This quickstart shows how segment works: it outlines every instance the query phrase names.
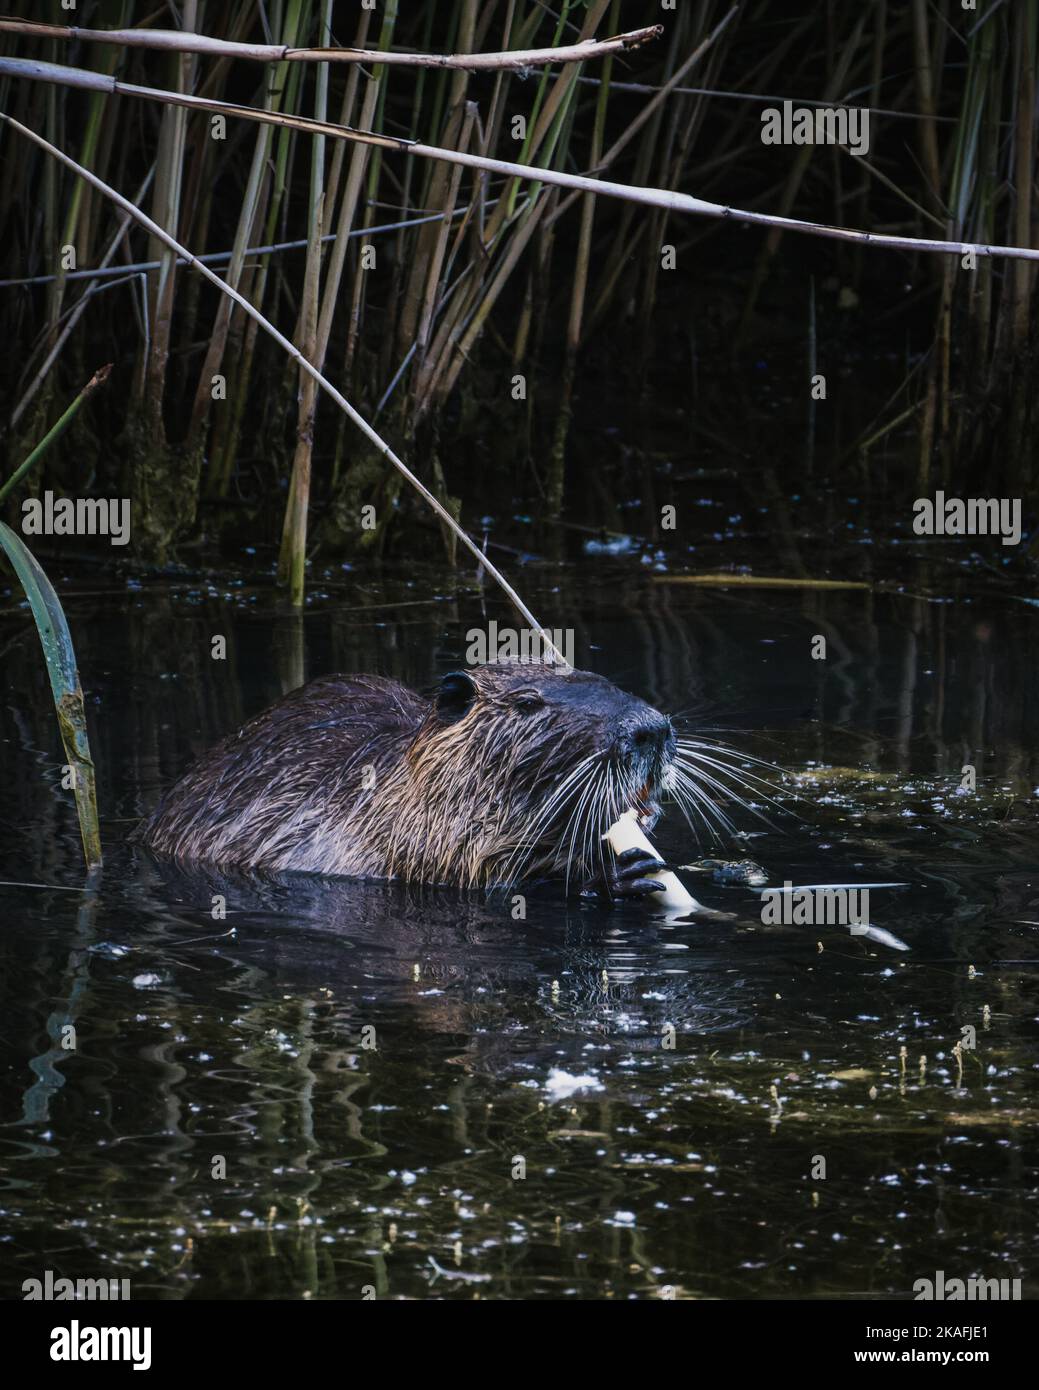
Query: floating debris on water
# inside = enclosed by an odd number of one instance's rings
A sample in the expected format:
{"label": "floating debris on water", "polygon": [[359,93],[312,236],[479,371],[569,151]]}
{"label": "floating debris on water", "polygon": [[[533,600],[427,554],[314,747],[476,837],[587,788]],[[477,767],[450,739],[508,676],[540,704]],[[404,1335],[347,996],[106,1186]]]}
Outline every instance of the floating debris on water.
{"label": "floating debris on water", "polygon": [[851,927],[851,935],[859,936],[899,951],[907,951],[911,948],[904,941],[885,929],[876,927],[870,924]]}
{"label": "floating debris on water", "polygon": [[554,1067],[550,1072],[544,1088],[554,1100],[563,1100],[580,1091],[601,1091],[605,1089],[598,1077],[593,1074],[573,1075]]}
{"label": "floating debris on water", "polygon": [[680,870],[702,873],[710,873],[714,882],[726,886],[762,886],[768,883],[769,877],[766,871],[752,860],[729,861],[707,858],[687,864],[679,865]]}

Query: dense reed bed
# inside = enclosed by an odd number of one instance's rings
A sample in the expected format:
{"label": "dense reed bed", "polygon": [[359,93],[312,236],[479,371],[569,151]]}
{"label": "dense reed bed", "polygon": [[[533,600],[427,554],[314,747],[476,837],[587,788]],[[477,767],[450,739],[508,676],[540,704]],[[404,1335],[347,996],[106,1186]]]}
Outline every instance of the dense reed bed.
{"label": "dense reed bed", "polygon": [[[1029,484],[1034,435],[1034,266],[1023,260],[931,256],[792,238],[778,228],[750,232],[523,178],[419,158],[398,147],[404,139],[502,161],[680,191],[725,204],[903,236],[1035,247],[1037,0],[958,6],[704,1],[697,5],[609,0],[444,0],[415,7],[381,0],[371,9],[319,0],[141,5],[125,0],[53,15],[92,29],[187,30],[232,43],[274,46],[255,56],[149,47],[0,28],[0,54],[77,66],[126,82],[384,134],[386,146],[8,75],[0,78],[0,108],[136,202],[269,319],[402,452],[448,511],[464,518],[466,441],[491,435],[495,467],[550,520],[564,514],[575,397],[587,381],[617,371],[633,395],[690,349],[732,384],[766,338],[793,343],[807,399],[817,282],[836,281],[847,301],[880,306],[890,340],[905,344],[892,393],[870,437],[906,439],[905,487],[947,484],[975,461],[989,479],[995,446],[1008,488]],[[117,491],[134,499],[135,558],[162,560],[231,528],[281,543],[280,577],[299,601],[306,548],[382,547],[408,520],[401,478],[248,318],[98,192],[6,128],[0,129],[0,368],[5,452],[12,468],[45,433],[73,391],[103,362],[114,361],[112,382],[5,504],[13,510],[25,488]],[[761,110],[785,99],[870,108],[869,152],[762,144]],[[410,55],[553,49],[660,23],[660,37],[578,61],[469,68],[408,62]],[[398,61],[324,62],[295,50],[334,45],[374,51]],[[866,316],[844,320],[846,345],[870,330]],[[39,19],[30,5],[4,12]]]}

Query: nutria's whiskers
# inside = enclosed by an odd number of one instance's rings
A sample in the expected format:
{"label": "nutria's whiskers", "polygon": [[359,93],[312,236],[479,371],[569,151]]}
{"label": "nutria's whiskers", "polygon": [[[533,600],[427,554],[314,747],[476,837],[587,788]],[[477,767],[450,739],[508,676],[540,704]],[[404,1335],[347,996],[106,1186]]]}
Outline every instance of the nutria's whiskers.
{"label": "nutria's whiskers", "polygon": [[[782,769],[773,764],[720,743],[710,741],[681,739],[676,740],[679,752],[689,758],[695,758],[707,765],[713,766],[736,778],[750,789],[752,783],[770,792],[783,793],[782,788],[746,768],[743,764],[750,763],[763,768],[777,776],[783,776]],[[726,763],[725,756],[731,760]]]}
{"label": "nutria's whiskers", "polygon": [[[690,792],[692,783],[710,788],[724,798],[731,800],[771,828],[775,828],[751,797],[759,798],[784,814],[794,814],[776,798],[784,793],[784,789],[742,766],[743,762],[751,762],[782,777],[782,770],[772,764],[719,743],[704,740],[678,739],[678,754],[675,761],[675,776],[685,779],[685,789]],[[727,818],[722,816],[727,833],[736,833]],[[719,816],[723,815],[716,802],[710,802],[712,809]]]}
{"label": "nutria's whiskers", "polygon": [[700,836],[698,827],[693,817],[694,813],[698,815],[712,843],[722,843],[722,837],[716,828],[715,822],[725,834],[732,836],[736,831],[731,822],[721,809],[685,771],[682,767],[676,766],[671,792],[695,837],[699,840]]}
{"label": "nutria's whiskers", "polygon": [[[582,794],[591,767],[600,759],[601,755],[597,753],[588,756],[579,762],[549,796],[545,803],[533,811],[527,824],[519,829],[515,851],[503,864],[500,871],[500,885],[505,886],[522,878],[529,868],[533,856],[539,846],[539,837],[551,818],[561,812],[567,800]],[[548,857],[552,865],[558,858],[563,834],[550,849]]]}

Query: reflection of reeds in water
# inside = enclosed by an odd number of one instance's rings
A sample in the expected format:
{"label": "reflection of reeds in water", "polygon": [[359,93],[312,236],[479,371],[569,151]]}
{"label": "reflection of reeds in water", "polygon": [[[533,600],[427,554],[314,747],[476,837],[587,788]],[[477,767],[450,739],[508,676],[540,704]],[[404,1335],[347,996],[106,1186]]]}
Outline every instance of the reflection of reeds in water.
{"label": "reflection of reeds in water", "polygon": [[[310,116],[481,156],[683,191],[757,207],[910,234],[1033,246],[1037,0],[946,23],[926,4],[840,12],[818,3],[795,15],[772,0],[742,12],[719,0],[666,12],[649,2],[635,15],[614,0],[564,1],[553,11],[531,0],[359,9],[353,33],[335,33],[336,11],[321,0],[272,0],[264,25],[242,0],[215,10],[182,0],[177,24],[225,40],[302,45],[331,42],[384,52],[491,52],[570,44],[641,22],[665,26],[658,42],[591,62],[496,70],[233,59],[220,52],[179,53],[2,32],[0,52],[78,65],[129,82],[254,106],[282,118]],[[550,516],[563,511],[572,404],[590,339],[621,324],[645,372],[659,334],[663,244],[686,256],[719,226],[677,223],[668,210],[614,204],[527,178],[503,177],[281,127],[228,120],[223,140],[207,113],[4,78],[3,108],[116,187],[145,199],[152,216],[194,251],[229,251],[224,277],[294,339],[358,407],[423,456],[426,481],[451,513],[460,510],[445,463],[449,402],[507,397],[509,379],[560,364],[534,410],[530,391],[503,443]],[[55,276],[34,291],[4,288],[4,375],[18,439],[33,439],[96,343],[119,341],[122,384],[98,433],[122,438],[113,452],[78,428],[75,449],[48,466],[60,485],[82,487],[85,455],[109,486],[125,459],[141,550],[162,558],[177,540],[208,535],[241,508],[281,507],[281,579],[300,601],[309,509],[320,506],[324,540],[381,547],[401,484],[341,420],[327,438],[314,386],[272,353],[240,311],[179,270],[169,246],[145,243],[97,192],[4,132],[0,225],[2,274]],[[1004,405],[1007,437],[1021,440],[1031,426],[1030,335],[1034,273],[1030,263],[981,260],[973,271],[945,256],[927,259],[937,326],[933,350],[891,417],[920,424],[920,483],[932,481],[931,455],[940,445],[943,471],[991,430],[991,412],[960,409],[963,399]],[[868,101],[892,115],[873,118],[879,147],[859,162],[836,150],[763,151],[757,112],[776,89],[826,103]],[[743,326],[754,332],[759,298],[789,240],[773,227],[747,267]],[[158,260],[158,268],[109,279],[71,279],[60,248],[73,246],[78,269]],[[865,252],[836,250],[843,275],[861,278]],[[110,24],[141,23],[137,7],[124,0]],[[306,250],[248,254],[249,248],[303,240]],[[1007,467],[1027,481],[1029,449],[1021,448]],[[358,509],[375,503],[376,530],[360,530]],[[882,252],[892,275],[904,275],[904,256]],[[906,153],[898,137],[917,134],[919,152]],[[316,440],[322,466],[310,475]]]}

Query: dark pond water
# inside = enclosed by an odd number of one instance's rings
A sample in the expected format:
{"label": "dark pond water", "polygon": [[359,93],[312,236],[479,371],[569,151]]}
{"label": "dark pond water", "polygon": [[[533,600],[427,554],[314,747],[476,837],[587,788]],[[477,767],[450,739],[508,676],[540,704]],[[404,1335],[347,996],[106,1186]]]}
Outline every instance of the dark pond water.
{"label": "dark pond water", "polygon": [[[751,857],[778,883],[898,882],[872,894],[872,919],[910,944],[898,953],[836,928],[763,927],[755,892],[685,872],[699,898],[733,918],[673,925],[631,905],[608,910],[545,890],[531,895],[527,922],[513,922],[507,904],[330,880],[253,884],[175,875],[123,840],[137,818],[204,747],[303,679],[330,670],[377,670],[422,686],[459,661],[466,629],[508,612],[461,574],[456,588],[416,569],[318,575],[303,619],[279,611],[267,581],[128,580],[48,562],[75,632],[101,778],[107,862],[96,888],[87,892],[37,640],[13,592],[0,610],[2,1125],[0,1129],[0,1271],[6,1296],[42,1274],[129,1277],[135,1297],[362,1298],[562,1298],[903,1296],[933,1274],[1018,1278],[1036,1295],[1039,892],[1036,608],[997,564],[952,544],[873,548],[865,526],[843,541],[837,568],[825,509],[791,522],[816,572],[901,582],[902,590],[774,590],[683,586],[638,554],[581,556],[579,537],[564,565],[526,565],[523,591],[547,622],[576,627],[579,663],[788,770],[801,800],[768,828],[732,804],[725,809],[748,836],[727,847],[699,846],[673,813],[658,838],[676,862]],[[703,491],[718,533],[694,557],[701,571],[731,559],[731,501]],[[228,895],[227,921],[209,915],[215,891]],[[976,792],[959,793],[964,765],[977,768]],[[228,638],[228,660],[209,659],[215,634]],[[810,659],[814,634],[827,636],[828,660]],[[60,1046],[71,1022],[76,1051]]]}

